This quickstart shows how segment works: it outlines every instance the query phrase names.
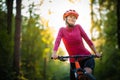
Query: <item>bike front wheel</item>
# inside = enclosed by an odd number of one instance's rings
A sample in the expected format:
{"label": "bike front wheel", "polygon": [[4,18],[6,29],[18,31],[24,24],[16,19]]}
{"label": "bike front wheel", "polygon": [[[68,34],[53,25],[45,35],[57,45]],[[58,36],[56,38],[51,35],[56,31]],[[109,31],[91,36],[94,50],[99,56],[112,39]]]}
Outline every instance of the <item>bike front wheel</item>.
{"label": "bike front wheel", "polygon": [[85,74],[81,75],[80,79],[77,80],[96,80],[94,76],[91,74]]}

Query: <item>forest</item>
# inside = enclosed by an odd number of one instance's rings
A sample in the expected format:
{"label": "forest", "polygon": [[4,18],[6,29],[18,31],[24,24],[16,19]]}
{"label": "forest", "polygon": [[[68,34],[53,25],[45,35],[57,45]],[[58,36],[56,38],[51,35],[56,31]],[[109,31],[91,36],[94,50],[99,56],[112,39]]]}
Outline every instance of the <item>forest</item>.
{"label": "forest", "polygon": [[[54,35],[54,31],[49,24],[49,20],[48,20],[44,18],[39,14],[35,13],[36,7],[37,6],[41,7],[44,3],[44,1],[48,1],[48,3],[54,3],[55,0],[38,0],[40,4],[36,5],[34,2],[36,0],[26,0],[27,1],[29,5],[27,11],[28,15],[27,16],[22,13],[24,11],[25,7],[23,3],[21,2],[25,0],[1,0],[0,1],[0,80],[70,80],[69,77],[69,63],[67,62],[61,62],[57,60],[51,60],[51,56],[53,47]],[[98,52],[102,53],[102,57],[101,59],[97,59],[95,60],[96,64],[95,65],[94,76],[95,76],[97,80],[119,80],[120,76],[119,77],[120,71],[120,19],[120,1],[118,0],[86,0],[90,3],[89,5],[90,9],[91,25],[90,30],[91,38],[96,47]],[[79,3],[83,0],[63,0],[60,2],[64,1],[68,1],[72,4]],[[64,50],[60,47],[58,53],[59,54],[63,55],[65,54]],[[49,15],[51,14],[50,10],[48,10]],[[31,4],[30,1],[33,1]],[[94,7],[97,6],[97,8]]]}

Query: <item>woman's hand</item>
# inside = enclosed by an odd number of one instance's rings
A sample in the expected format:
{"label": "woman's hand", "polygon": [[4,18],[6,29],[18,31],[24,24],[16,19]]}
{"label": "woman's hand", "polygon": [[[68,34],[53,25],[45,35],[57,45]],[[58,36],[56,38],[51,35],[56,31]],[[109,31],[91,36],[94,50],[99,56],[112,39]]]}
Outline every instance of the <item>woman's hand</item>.
{"label": "woman's hand", "polygon": [[56,51],[53,51],[53,53],[51,57],[54,59],[57,59],[58,58],[58,54],[57,56]]}
{"label": "woman's hand", "polygon": [[102,54],[98,53],[94,54],[99,58],[102,57]]}

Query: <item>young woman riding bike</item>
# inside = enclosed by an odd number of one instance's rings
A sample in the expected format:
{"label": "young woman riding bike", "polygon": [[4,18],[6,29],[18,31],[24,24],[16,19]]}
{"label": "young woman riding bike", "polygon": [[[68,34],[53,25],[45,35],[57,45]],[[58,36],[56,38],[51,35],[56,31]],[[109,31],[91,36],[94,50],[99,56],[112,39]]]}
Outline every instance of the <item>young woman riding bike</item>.
{"label": "young woman riding bike", "polygon": [[[53,59],[57,59],[58,58],[57,51],[60,44],[62,38],[64,44],[67,51],[70,56],[77,55],[89,55],[91,54],[90,51],[88,51],[85,47],[82,39],[84,39],[89,46],[96,56],[100,57],[102,55],[100,54],[96,51],[96,49],[94,45],[87,35],[83,29],[80,24],[75,24],[75,23],[78,18],[79,14],[74,10],[70,10],[66,11],[63,15],[63,20],[64,20],[66,25],[65,27],[61,27],[59,30],[58,34],[56,38],[53,50],[53,54],[52,55]],[[87,72],[85,73],[92,74],[93,68],[94,70],[95,63],[94,59],[90,59],[86,61],[82,62],[81,61],[80,57],[79,60],[79,64],[83,65],[81,67]],[[71,58],[70,61],[70,80],[75,80],[74,72],[71,70],[75,68],[75,64],[74,61],[75,63],[74,59]]]}

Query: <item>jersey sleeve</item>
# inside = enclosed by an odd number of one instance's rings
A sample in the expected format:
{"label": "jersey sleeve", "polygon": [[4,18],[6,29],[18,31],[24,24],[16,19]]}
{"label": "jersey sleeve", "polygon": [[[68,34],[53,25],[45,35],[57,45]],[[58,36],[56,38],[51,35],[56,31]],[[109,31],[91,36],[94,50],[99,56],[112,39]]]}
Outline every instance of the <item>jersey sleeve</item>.
{"label": "jersey sleeve", "polygon": [[54,46],[53,50],[56,51],[57,51],[61,41],[63,34],[62,36],[63,33],[62,32],[63,28],[60,28],[57,35]]}
{"label": "jersey sleeve", "polygon": [[92,46],[93,44],[91,40],[89,38],[86,33],[80,25],[78,25],[78,27],[80,31],[80,33],[82,37],[87,43],[89,46]]}

